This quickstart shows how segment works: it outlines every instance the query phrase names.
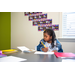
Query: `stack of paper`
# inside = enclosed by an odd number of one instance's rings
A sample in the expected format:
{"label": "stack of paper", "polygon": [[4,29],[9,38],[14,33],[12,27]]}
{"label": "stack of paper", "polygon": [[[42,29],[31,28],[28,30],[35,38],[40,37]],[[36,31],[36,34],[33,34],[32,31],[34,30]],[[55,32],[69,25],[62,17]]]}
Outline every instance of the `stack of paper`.
{"label": "stack of paper", "polygon": [[26,61],[27,59],[17,57],[13,56],[9,56],[1,58],[0,57],[0,62],[17,62]]}

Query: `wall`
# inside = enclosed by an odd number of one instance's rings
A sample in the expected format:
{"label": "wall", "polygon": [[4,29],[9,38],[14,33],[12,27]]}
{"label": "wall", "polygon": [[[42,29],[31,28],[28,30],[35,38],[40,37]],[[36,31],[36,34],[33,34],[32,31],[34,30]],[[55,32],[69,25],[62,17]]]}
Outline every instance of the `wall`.
{"label": "wall", "polygon": [[71,52],[75,53],[75,38],[59,38],[57,39],[61,42],[63,50],[65,51],[63,52]]}
{"label": "wall", "polygon": [[[24,16],[24,12],[11,12],[11,48],[17,48],[17,46],[25,46],[31,49],[34,49],[36,45],[38,45],[41,38],[43,38],[43,31],[38,31],[38,27],[37,26],[33,26],[32,23],[33,22],[28,20],[28,16]],[[55,24],[59,24],[59,31],[55,31],[56,35],[57,38],[62,37],[62,12],[44,12],[42,13],[47,13],[48,17],[47,15],[48,19],[52,19],[52,23]],[[61,38],[59,41],[61,42],[63,50],[65,51],[63,52],[74,52],[75,54],[75,42],[70,42],[72,41],[68,42],[70,41],[66,42],[68,41],[61,41]]]}
{"label": "wall", "polygon": [[0,12],[0,50],[6,49],[10,49],[11,47],[11,13],[9,12]]}
{"label": "wall", "polygon": [[[30,21],[28,20],[28,16],[24,16],[24,12],[11,12],[11,48],[17,48],[17,46],[23,46],[23,45],[31,49],[34,49],[36,45],[38,45],[40,40],[43,38],[43,31],[38,31],[38,26],[34,26],[32,25],[32,21]],[[55,24],[59,24],[59,12],[44,12],[42,13],[47,13],[48,17],[48,19],[52,19],[52,23]],[[57,31],[55,32],[57,37],[59,37],[59,31]]]}

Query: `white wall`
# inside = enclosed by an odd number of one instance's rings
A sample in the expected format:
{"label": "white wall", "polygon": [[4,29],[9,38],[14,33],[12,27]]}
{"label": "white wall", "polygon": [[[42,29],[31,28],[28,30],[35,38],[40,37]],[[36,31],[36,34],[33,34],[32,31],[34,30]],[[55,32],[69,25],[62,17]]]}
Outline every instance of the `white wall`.
{"label": "white wall", "polygon": [[[32,21],[29,21],[28,16],[24,16],[24,12],[11,12],[11,48],[17,48],[17,46],[25,46],[31,49],[34,49],[36,45],[38,45],[40,40],[43,38],[43,31],[38,31],[38,26],[33,26]],[[59,31],[55,31],[56,35],[57,38],[62,36],[62,13],[60,12],[44,12],[42,13],[47,13],[47,17],[48,19],[52,19],[52,24],[59,24]],[[62,45],[64,52],[71,52],[69,51],[74,52],[75,52],[75,49],[74,51],[75,48],[74,49],[75,44],[74,42],[62,42],[60,41]]]}
{"label": "white wall", "polygon": [[[43,31],[38,31],[38,26],[34,26],[32,25],[32,21],[29,21],[28,16],[24,16],[24,12],[11,12],[11,48],[17,48],[17,46],[22,46],[23,45],[31,49],[34,49],[36,45],[38,45],[40,40],[43,38]],[[43,13],[47,13],[47,15],[48,19],[52,19],[52,23],[55,24],[59,24],[59,12],[45,12]],[[59,31],[57,31],[55,32],[57,37],[59,36]]]}
{"label": "white wall", "polygon": [[75,42],[62,42],[60,41],[62,45],[62,47],[65,53],[66,52],[71,52],[75,53]]}

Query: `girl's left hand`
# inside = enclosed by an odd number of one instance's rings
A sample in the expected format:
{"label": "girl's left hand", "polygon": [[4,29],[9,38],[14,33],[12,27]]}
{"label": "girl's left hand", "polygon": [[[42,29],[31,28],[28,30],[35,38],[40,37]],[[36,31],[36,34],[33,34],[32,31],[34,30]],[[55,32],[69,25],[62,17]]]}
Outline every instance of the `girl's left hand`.
{"label": "girl's left hand", "polygon": [[55,50],[51,51],[54,52],[58,52]]}

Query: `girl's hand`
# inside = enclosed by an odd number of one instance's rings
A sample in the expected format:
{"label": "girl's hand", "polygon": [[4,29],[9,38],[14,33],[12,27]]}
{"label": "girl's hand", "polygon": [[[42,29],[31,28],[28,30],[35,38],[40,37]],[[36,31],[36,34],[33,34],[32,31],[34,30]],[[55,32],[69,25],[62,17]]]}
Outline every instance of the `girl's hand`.
{"label": "girl's hand", "polygon": [[54,52],[58,52],[55,50],[51,51]]}
{"label": "girl's hand", "polygon": [[44,48],[42,48],[42,51],[47,52],[48,51],[48,47]]}

